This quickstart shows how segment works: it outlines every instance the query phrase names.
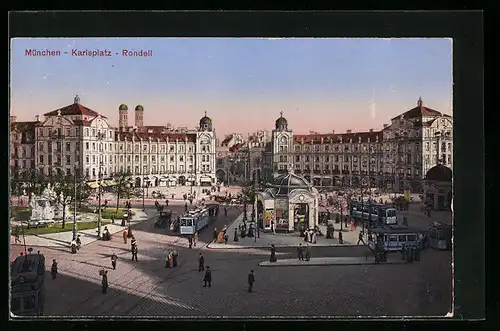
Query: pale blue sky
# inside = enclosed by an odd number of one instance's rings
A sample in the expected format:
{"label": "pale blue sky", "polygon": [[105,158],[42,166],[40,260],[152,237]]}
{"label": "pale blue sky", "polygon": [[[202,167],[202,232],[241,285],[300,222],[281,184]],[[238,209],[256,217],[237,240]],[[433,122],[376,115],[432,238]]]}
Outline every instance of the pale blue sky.
{"label": "pale blue sky", "polygon": [[[452,105],[452,39],[276,39],[222,38],[163,38],[97,39],[16,39],[12,41],[11,92],[11,114],[18,116],[19,120],[31,120],[35,116],[72,103],[75,93],[80,95],[81,103],[109,117],[112,124],[118,124],[118,107],[122,102],[128,105],[131,113],[137,103],[145,107],[145,123],[151,125],[171,123],[175,126],[195,127],[205,108],[213,121],[218,134],[233,132],[250,132],[263,128],[271,130],[282,109],[293,131],[302,133],[314,130],[322,132],[377,129],[396,115],[416,106],[417,97],[422,96],[425,104],[431,108],[450,114]],[[153,50],[153,57],[134,58],[117,55],[110,57],[80,58],[71,56],[71,49],[105,49],[120,53],[124,49]],[[50,49],[70,52],[57,57],[31,57],[25,55],[25,49]],[[133,124],[133,113],[129,114],[129,125]]]}

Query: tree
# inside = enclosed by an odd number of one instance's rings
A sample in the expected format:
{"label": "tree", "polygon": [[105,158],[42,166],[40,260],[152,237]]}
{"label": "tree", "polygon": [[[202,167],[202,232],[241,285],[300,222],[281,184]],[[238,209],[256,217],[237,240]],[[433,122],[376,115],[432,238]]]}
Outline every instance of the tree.
{"label": "tree", "polygon": [[53,189],[56,194],[56,201],[61,204],[63,209],[62,220],[62,228],[65,228],[66,207],[74,203],[75,196],[74,192],[75,188],[75,177],[70,175],[65,175],[60,174],[53,177]]}
{"label": "tree", "polygon": [[249,204],[254,204],[255,200],[255,197],[256,189],[254,185],[250,185],[243,188],[241,192],[245,202]]}
{"label": "tree", "polygon": [[110,189],[111,192],[114,193],[117,199],[116,209],[118,212],[120,198],[124,198],[128,199],[132,197],[136,197],[142,195],[142,189],[133,186],[130,181],[131,173],[123,171],[121,171],[113,175],[113,179],[115,183]]}

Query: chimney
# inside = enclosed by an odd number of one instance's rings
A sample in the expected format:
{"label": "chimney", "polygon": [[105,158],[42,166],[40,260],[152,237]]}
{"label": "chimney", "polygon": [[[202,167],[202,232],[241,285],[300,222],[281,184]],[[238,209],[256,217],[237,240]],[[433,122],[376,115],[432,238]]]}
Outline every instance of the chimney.
{"label": "chimney", "polygon": [[369,129],[369,132],[372,133],[373,133],[373,129]]}
{"label": "chimney", "polygon": [[335,135],[335,130],[332,130],[332,134]]}
{"label": "chimney", "polygon": [[388,127],[388,124],[383,124],[383,127],[384,129]]}
{"label": "chimney", "polygon": [[346,132],[346,133],[351,134],[352,132],[351,128],[350,130],[349,128]]}
{"label": "chimney", "polygon": [[10,116],[10,121],[11,123],[15,123],[17,121],[17,117],[15,116]]}

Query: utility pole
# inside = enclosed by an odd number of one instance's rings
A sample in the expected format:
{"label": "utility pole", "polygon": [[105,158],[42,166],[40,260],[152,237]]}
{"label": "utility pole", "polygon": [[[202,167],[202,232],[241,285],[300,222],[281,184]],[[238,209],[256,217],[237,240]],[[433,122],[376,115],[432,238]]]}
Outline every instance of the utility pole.
{"label": "utility pole", "polygon": [[98,231],[98,238],[101,238],[101,206],[102,184],[102,141],[105,137],[105,134],[99,132],[97,138],[99,141],[99,159],[98,180],[98,225],[97,223]]}

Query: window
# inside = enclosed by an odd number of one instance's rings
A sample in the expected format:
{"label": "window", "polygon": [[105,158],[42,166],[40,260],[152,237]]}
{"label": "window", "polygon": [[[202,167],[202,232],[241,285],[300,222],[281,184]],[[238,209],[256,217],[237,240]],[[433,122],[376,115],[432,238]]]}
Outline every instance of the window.
{"label": "window", "polygon": [[94,154],[92,157],[92,163],[95,164],[96,162],[96,157]]}
{"label": "window", "polygon": [[174,156],[170,156],[170,162],[174,162]]}
{"label": "window", "polygon": [[96,131],[94,128],[92,131],[92,136],[95,137],[96,135]]}
{"label": "window", "polygon": [[163,163],[165,162],[165,156],[162,155],[160,158],[160,162]]}
{"label": "window", "polygon": [[14,313],[20,310],[21,308],[21,299],[18,297],[13,297],[11,300],[11,309]]}
{"label": "window", "polygon": [[127,162],[131,163],[129,162],[131,162],[131,157],[129,154],[127,157]]}
{"label": "window", "polygon": [[171,145],[169,149],[169,151],[170,153],[174,153],[175,151],[175,146]]}
{"label": "window", "polygon": [[39,163],[42,164],[44,163],[44,155],[39,155]]}
{"label": "window", "polygon": [[143,151],[147,152],[148,150],[148,146],[147,145],[143,145]]}
{"label": "window", "polygon": [[148,157],[147,156],[143,156],[143,161],[145,164],[148,160]]}
{"label": "window", "polygon": [[120,162],[124,163],[122,162],[124,162],[124,157],[122,154],[120,157]]}
{"label": "window", "polygon": [[398,236],[394,235],[389,235],[389,241],[392,242],[396,242],[398,240]]}
{"label": "window", "polygon": [[96,149],[96,144],[94,143],[92,143],[92,150],[95,151]]}
{"label": "window", "polygon": [[184,162],[184,158],[183,155],[180,155],[179,157],[179,161],[182,162]]}
{"label": "window", "polygon": [[189,156],[189,161],[192,162],[194,161],[194,156],[192,155]]}
{"label": "window", "polygon": [[70,151],[71,149],[71,143],[67,142],[66,141],[65,147],[66,151]]}
{"label": "window", "polygon": [[70,165],[71,164],[71,160],[70,155],[66,155],[65,158],[66,156],[66,165]]}
{"label": "window", "polygon": [[67,129],[66,127],[66,136],[70,136],[71,134],[69,126]]}
{"label": "window", "polygon": [[89,136],[89,130],[87,127],[85,130],[85,136]]}
{"label": "window", "polygon": [[295,146],[295,152],[300,152],[300,146],[296,145],[298,146]]}
{"label": "window", "polygon": [[156,153],[156,148],[157,150],[156,145],[152,145],[151,147],[151,151],[152,153]]}
{"label": "window", "polygon": [[139,159],[139,155],[135,155],[135,161],[137,164],[140,160]]}
{"label": "window", "polygon": [[160,167],[160,172],[163,173],[165,172],[165,167],[166,166],[162,165]]}
{"label": "window", "polygon": [[143,166],[143,174],[147,174],[148,173],[147,166]]}
{"label": "window", "polygon": [[92,176],[95,177],[96,175],[96,173],[95,168],[92,168]]}
{"label": "window", "polygon": [[450,154],[448,154],[447,159],[447,164],[450,165],[451,165],[451,161],[452,155]]}
{"label": "window", "polygon": [[156,156],[152,155],[151,157],[151,161],[154,162],[156,162]]}
{"label": "window", "polygon": [[329,147],[327,144],[324,148],[325,152],[328,152],[329,151]]}
{"label": "window", "polygon": [[193,150],[193,146],[189,146],[188,151],[190,152],[188,153],[193,153],[194,149]]}
{"label": "window", "polygon": [[135,172],[135,174],[139,174],[139,166],[135,166],[134,170]]}
{"label": "window", "polygon": [[179,147],[179,152],[182,153],[184,152],[184,147],[185,146],[181,145]]}
{"label": "window", "polygon": [[296,155],[295,160],[296,162],[300,162],[300,156],[298,155]]}
{"label": "window", "polygon": [[425,151],[429,151],[430,146],[429,142],[426,142],[425,145]]}
{"label": "window", "polygon": [[140,148],[138,144],[136,144],[134,148],[135,152],[138,153],[140,152]]}

